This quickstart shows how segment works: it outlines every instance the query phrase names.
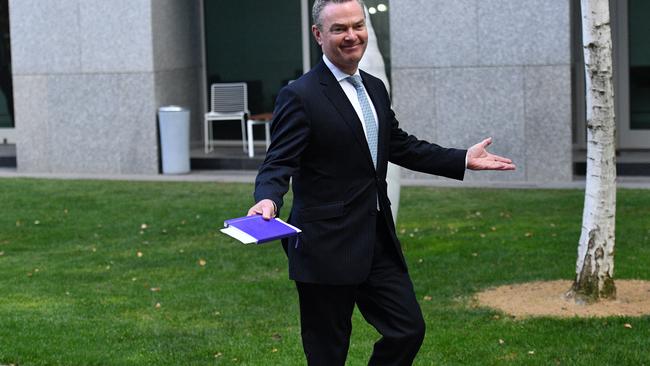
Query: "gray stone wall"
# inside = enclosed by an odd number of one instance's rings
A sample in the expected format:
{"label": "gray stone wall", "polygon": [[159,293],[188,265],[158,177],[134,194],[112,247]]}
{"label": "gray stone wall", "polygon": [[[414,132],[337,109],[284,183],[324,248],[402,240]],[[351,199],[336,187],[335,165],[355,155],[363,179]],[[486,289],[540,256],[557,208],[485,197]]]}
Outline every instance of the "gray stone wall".
{"label": "gray stone wall", "polygon": [[[198,109],[197,83],[200,64],[197,50],[198,18],[175,18],[172,13],[191,14],[198,12],[198,6],[182,0],[47,0],[10,0],[12,59],[17,139],[17,170],[26,172],[141,174],[158,173],[157,108],[164,104],[175,103]],[[183,93],[171,87],[189,87]],[[171,37],[164,31],[180,33]]]}
{"label": "gray stone wall", "polygon": [[[444,146],[466,148],[488,136],[494,137],[492,152],[514,158],[518,168],[516,172],[468,172],[465,180],[518,181],[543,182],[568,181],[572,180],[571,111],[570,5],[568,0],[412,0],[391,2],[391,31],[393,103],[402,127],[416,136]],[[403,170],[404,178],[437,179],[419,173]]]}
{"label": "gray stone wall", "polygon": [[157,107],[172,104],[189,108],[191,112],[191,128],[190,135],[193,142],[202,145],[202,127],[205,102],[201,93],[202,84],[201,75],[203,64],[201,53],[200,1],[174,0],[151,0],[154,5],[152,10],[153,28],[153,43],[155,78],[155,98]]}

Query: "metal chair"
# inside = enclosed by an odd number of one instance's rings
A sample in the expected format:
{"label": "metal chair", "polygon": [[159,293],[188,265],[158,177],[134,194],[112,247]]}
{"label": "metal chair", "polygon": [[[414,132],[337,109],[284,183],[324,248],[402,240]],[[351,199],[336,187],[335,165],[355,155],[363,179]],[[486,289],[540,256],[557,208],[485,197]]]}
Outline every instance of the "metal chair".
{"label": "metal chair", "polygon": [[205,114],[204,131],[204,148],[206,154],[213,150],[214,146],[213,131],[213,121],[219,121],[240,120],[242,136],[242,143],[243,151],[247,152],[246,133],[246,118],[250,113],[248,109],[248,101],[247,84],[242,81],[237,83],[216,83],[211,85],[210,94],[210,111]]}

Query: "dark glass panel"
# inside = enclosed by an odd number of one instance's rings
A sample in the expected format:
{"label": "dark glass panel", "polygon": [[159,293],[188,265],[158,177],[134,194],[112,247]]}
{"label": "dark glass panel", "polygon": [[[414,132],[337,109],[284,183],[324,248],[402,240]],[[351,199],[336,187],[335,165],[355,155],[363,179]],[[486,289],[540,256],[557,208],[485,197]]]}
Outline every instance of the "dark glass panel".
{"label": "dark glass panel", "polygon": [[650,1],[646,0],[629,0],[629,34],[630,66],[630,129],[650,129],[650,43],[647,38],[650,33]]}

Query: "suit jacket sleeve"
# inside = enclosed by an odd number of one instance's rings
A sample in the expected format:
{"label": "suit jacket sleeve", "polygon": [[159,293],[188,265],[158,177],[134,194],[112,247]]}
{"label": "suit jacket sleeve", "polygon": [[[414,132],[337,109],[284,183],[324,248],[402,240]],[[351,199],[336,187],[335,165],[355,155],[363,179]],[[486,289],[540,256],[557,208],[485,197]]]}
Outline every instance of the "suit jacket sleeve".
{"label": "suit jacket sleeve", "polygon": [[301,155],[308,143],[309,137],[309,121],[305,112],[301,98],[290,87],[285,87],[280,92],[277,98],[271,129],[272,140],[265,159],[257,175],[254,196],[256,202],[266,198],[274,201],[279,211],[283,204],[283,197],[289,189],[289,182],[291,177],[299,167]]}

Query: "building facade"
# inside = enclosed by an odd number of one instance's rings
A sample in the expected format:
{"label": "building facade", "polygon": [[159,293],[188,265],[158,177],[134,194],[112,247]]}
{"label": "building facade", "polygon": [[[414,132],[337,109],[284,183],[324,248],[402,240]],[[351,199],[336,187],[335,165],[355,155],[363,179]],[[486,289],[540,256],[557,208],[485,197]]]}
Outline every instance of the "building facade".
{"label": "building facade", "polygon": [[[157,132],[157,108],[170,104],[183,105],[192,111],[191,142],[198,147],[203,141],[202,117],[207,108],[208,84],[221,81],[248,81],[252,113],[269,111],[278,89],[313,65],[320,57],[308,31],[310,0],[285,0],[278,2],[207,0],[47,0],[8,0],[8,13],[13,105],[11,125],[0,125],[0,143],[7,138],[16,145],[16,165],[19,172],[142,174],[158,174],[160,162]],[[579,0],[435,0],[367,1],[390,78],[394,107],[403,128],[421,138],[446,146],[467,147],[490,135],[494,138],[493,152],[514,158],[519,170],[506,173],[468,173],[467,179],[527,182],[564,182],[573,180],[580,163],[584,162],[584,81],[580,43]],[[619,149],[622,158],[633,159],[650,151],[649,92],[647,72],[650,62],[648,46],[641,38],[650,9],[642,0],[613,1],[612,22],[614,27]],[[238,140],[236,125],[218,130],[227,140]],[[402,176],[417,179],[437,179],[404,170]]]}

